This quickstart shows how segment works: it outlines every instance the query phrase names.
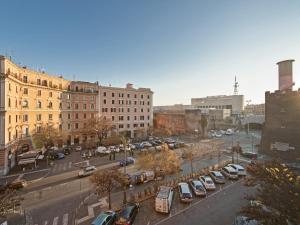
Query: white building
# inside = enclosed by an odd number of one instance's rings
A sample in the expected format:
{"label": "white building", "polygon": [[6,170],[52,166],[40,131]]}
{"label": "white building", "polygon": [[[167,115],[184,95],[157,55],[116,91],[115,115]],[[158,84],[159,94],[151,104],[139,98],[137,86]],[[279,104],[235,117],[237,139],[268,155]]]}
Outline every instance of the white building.
{"label": "white building", "polygon": [[229,95],[231,96],[225,95],[220,95],[218,96],[209,96],[202,98],[192,98],[191,101],[191,105],[197,108],[202,109],[208,109],[212,108],[219,109],[230,109],[233,115],[234,114],[241,114],[244,108],[244,96],[242,95]]}

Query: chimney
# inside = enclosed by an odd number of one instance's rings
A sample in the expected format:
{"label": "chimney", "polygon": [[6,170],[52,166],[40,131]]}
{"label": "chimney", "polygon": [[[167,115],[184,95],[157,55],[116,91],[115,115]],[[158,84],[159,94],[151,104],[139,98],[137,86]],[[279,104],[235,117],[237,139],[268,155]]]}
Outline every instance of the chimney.
{"label": "chimney", "polygon": [[278,67],[279,88],[279,91],[292,90],[294,84],[293,79],[293,64],[294,60],[292,59],[288,60],[281,61],[277,63]]}
{"label": "chimney", "polygon": [[133,88],[133,84],[129,83],[127,83],[126,86],[127,89],[132,89]]}

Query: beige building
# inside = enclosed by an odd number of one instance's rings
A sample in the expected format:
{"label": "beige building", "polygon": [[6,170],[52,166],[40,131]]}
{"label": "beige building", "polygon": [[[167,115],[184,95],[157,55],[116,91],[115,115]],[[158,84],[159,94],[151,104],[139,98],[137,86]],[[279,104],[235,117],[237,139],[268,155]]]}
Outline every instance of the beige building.
{"label": "beige building", "polygon": [[248,104],[250,105],[246,105],[244,109],[244,114],[249,115],[249,114],[258,115],[265,115],[265,104]]}
{"label": "beige building", "polygon": [[52,126],[61,130],[67,137],[67,143],[72,144],[82,143],[97,138],[83,133],[84,128],[88,120],[99,114],[111,119],[115,125],[116,131],[128,132],[131,137],[136,137],[139,133],[146,134],[148,129],[153,126],[152,91],[147,88],[141,88],[135,89],[129,83],[126,88],[120,88],[99,86],[98,82],[94,83],[79,81],[69,81],[60,76],[49,75],[44,72],[35,71],[25,67],[20,67],[4,56],[0,56],[0,174],[7,174],[10,169],[15,165],[16,159],[17,149],[21,147],[22,143],[30,140],[30,136],[34,133],[39,131],[43,125]]}
{"label": "beige building", "polygon": [[192,105],[197,108],[202,109],[207,109],[211,108],[220,109],[230,109],[232,114],[241,114],[244,108],[244,96],[242,95],[229,95],[231,96],[225,95],[221,95],[219,96],[210,96],[203,98],[192,98],[191,101],[191,105]]}
{"label": "beige building", "polygon": [[127,133],[127,136],[134,138],[138,138],[146,135],[150,127],[153,127],[153,92],[148,88],[134,88],[132,84],[127,84],[125,88],[121,88],[105,86],[100,86],[99,98],[100,110],[100,114],[111,120],[113,124],[116,131],[119,132]]}

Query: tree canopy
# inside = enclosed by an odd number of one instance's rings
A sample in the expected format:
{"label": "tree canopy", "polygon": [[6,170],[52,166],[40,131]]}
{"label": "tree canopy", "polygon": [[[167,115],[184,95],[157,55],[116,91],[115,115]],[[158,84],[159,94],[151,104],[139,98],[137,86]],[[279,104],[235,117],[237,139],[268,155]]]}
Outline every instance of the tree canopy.
{"label": "tree canopy", "polygon": [[271,162],[259,163],[249,166],[247,170],[250,176],[246,181],[247,186],[248,185],[257,187],[256,195],[246,197],[252,203],[242,208],[241,212],[251,218],[255,219],[265,225],[278,224],[283,225],[300,224],[300,176],[298,176],[283,164],[278,161],[269,161]]}

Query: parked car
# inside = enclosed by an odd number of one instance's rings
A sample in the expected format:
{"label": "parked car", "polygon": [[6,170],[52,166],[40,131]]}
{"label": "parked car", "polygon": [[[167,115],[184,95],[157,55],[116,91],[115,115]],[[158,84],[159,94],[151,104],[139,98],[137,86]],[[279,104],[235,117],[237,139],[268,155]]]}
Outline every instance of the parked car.
{"label": "parked car", "polygon": [[144,174],[145,178],[144,183],[151,181],[155,179],[155,172],[151,170],[147,170],[149,171],[144,171]]}
{"label": "parked car", "polygon": [[241,155],[247,158],[249,158],[253,160],[256,160],[258,157],[257,153],[251,152],[242,152]]}
{"label": "parked car", "polygon": [[189,182],[191,187],[193,191],[196,196],[206,196],[206,190],[203,184],[198,180],[192,180]]}
{"label": "parked car", "polygon": [[211,190],[215,190],[216,188],[216,187],[211,177],[207,175],[203,176],[200,176],[199,180],[201,181],[205,188],[205,189],[210,191]]}
{"label": "parked car", "polygon": [[221,138],[222,136],[222,134],[220,133],[216,133],[215,136],[217,138]]}
{"label": "parked car", "polygon": [[123,208],[120,212],[117,217],[117,219],[115,223],[117,225],[131,225],[133,224],[137,214],[139,210],[139,205],[137,204],[129,204],[131,205],[127,205],[124,209]]}
{"label": "parked car", "polygon": [[128,157],[127,160],[123,159],[124,160],[120,160],[119,165],[122,167],[126,165],[134,164],[135,163],[135,159],[131,157]]}
{"label": "parked car", "polygon": [[112,151],[111,150],[106,148],[107,147],[101,146],[99,146],[95,151],[96,153],[101,154],[108,154]]}
{"label": "parked car", "polygon": [[65,154],[60,152],[59,152],[55,154],[55,158],[58,159],[64,159],[65,158]]}
{"label": "parked car", "polygon": [[229,164],[226,166],[229,166],[236,170],[238,174],[238,176],[246,176],[247,175],[246,172],[245,168],[243,166],[236,164]]}
{"label": "parked car", "polygon": [[231,129],[227,129],[225,133],[227,135],[231,135],[235,132]]}
{"label": "parked car", "polygon": [[258,221],[249,218],[244,216],[237,216],[234,221],[233,225],[259,225]]}
{"label": "parked car", "polygon": [[83,177],[88,176],[92,174],[96,171],[96,167],[94,166],[89,166],[87,167],[86,167],[80,170],[78,174],[79,177]]}
{"label": "parked car", "polygon": [[210,174],[211,177],[214,182],[214,183],[219,184],[224,184],[226,181],[225,177],[224,177],[220,171],[211,171]]}
{"label": "parked car", "polygon": [[238,179],[238,174],[236,170],[229,166],[226,166],[222,168],[221,171],[223,175],[229,179]]}
{"label": "parked car", "polygon": [[182,182],[178,184],[179,194],[180,196],[180,200],[185,203],[190,203],[193,199],[192,194],[187,183]]}
{"label": "parked car", "polygon": [[174,192],[172,188],[167,186],[160,186],[157,194],[155,200],[155,209],[157,212],[166,213],[170,213],[172,203]]}
{"label": "parked car", "polygon": [[82,147],[80,146],[76,146],[75,149],[75,151],[81,151],[82,149]]}
{"label": "parked car", "polygon": [[117,218],[117,214],[113,211],[106,211],[101,213],[97,216],[97,217],[92,223],[92,225],[111,225],[115,224],[116,218]]}
{"label": "parked car", "polygon": [[152,144],[149,142],[146,141],[141,143],[144,147],[152,147]]}
{"label": "parked car", "polygon": [[69,155],[71,152],[71,148],[67,146],[63,147],[63,152],[65,155]]}
{"label": "parked car", "polygon": [[143,172],[137,172],[131,176],[132,180],[134,184],[143,184],[145,180],[145,176]]}
{"label": "parked car", "polygon": [[27,181],[23,179],[17,179],[8,184],[8,186],[9,188],[18,190],[23,188],[27,186]]}

